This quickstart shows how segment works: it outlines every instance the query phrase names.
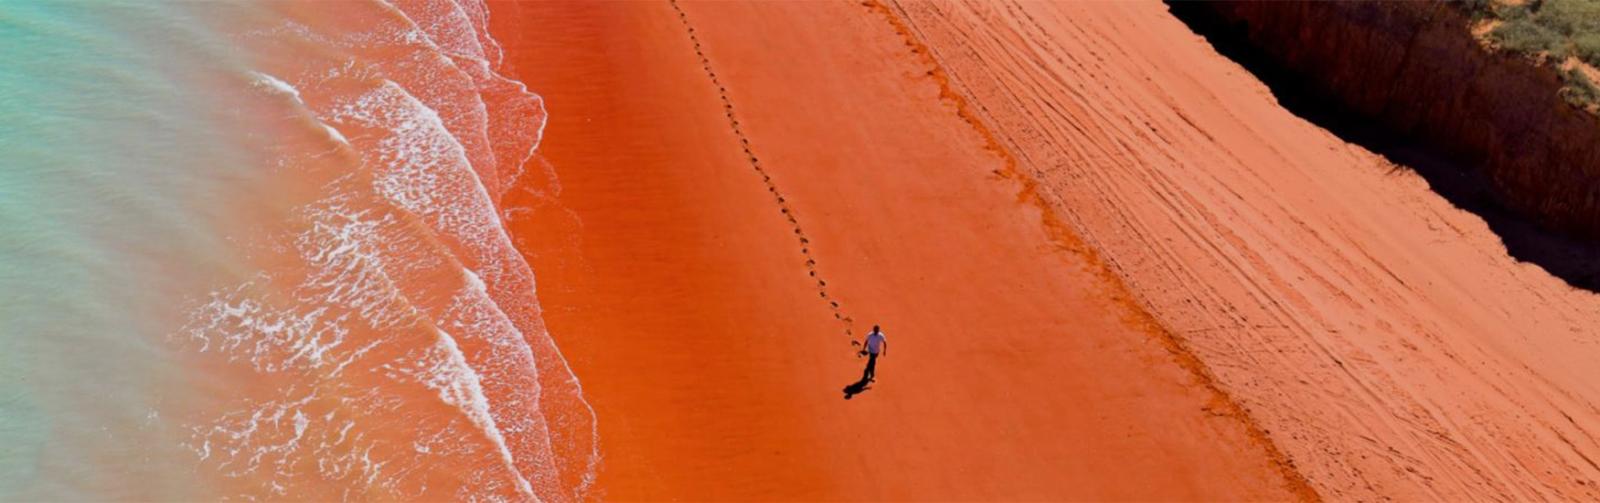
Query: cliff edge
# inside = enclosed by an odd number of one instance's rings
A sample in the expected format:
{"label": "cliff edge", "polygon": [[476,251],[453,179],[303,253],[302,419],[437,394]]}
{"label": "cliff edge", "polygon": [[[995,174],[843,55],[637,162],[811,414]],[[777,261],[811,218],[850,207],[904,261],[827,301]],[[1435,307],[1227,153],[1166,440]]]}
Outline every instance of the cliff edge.
{"label": "cliff edge", "polygon": [[1600,118],[1565,99],[1560,69],[1539,59],[1491,48],[1473,34],[1474,18],[1462,6],[1441,1],[1419,2],[1352,1],[1348,2],[1267,2],[1223,1],[1183,5],[1188,14],[1204,16],[1245,40],[1283,70],[1294,76],[1304,91],[1330,99],[1357,115],[1380,123],[1390,133],[1405,136],[1478,170],[1496,201],[1546,227],[1588,238],[1600,237],[1600,169]]}

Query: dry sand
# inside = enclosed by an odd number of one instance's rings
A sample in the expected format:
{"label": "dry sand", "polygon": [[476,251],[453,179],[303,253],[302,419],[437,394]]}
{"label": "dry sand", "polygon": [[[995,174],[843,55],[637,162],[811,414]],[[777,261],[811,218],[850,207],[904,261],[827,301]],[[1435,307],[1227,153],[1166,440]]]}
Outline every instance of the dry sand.
{"label": "dry sand", "polygon": [[[494,4],[493,30],[508,49],[511,70],[546,98],[551,117],[541,152],[559,183],[532,172],[505,204],[519,243],[536,268],[546,318],[597,412],[604,458],[596,494],[615,499],[1286,499],[1295,497],[1485,499],[1596,498],[1596,387],[1591,377],[1600,301],[1509,257],[1482,221],[1443,202],[1422,180],[1285,112],[1253,77],[1217,54],[1155,2],[1005,3],[703,3]],[[840,391],[861,373],[849,341],[874,322],[883,324],[891,342],[878,385],[847,402]]]}
{"label": "dry sand", "polygon": [[1215,52],[1155,2],[1038,3],[977,1],[897,4],[893,10],[950,74],[956,93],[971,101],[1051,202],[1112,265],[1144,306],[1201,358],[1231,396],[1243,403],[1317,490],[1328,499],[1587,500],[1600,499],[1596,361],[1600,359],[1600,298],[1574,289],[1535,266],[1515,262],[1481,218],[1451,206],[1416,175],[1287,113],[1255,78]]}
{"label": "dry sand", "polygon": [[[1211,390],[1196,382],[1085,259],[1053,244],[1035,208],[1017,198],[1022,185],[999,174],[1006,166],[946,99],[891,24],[861,4],[688,4],[680,12],[666,2],[497,5],[497,28],[518,75],[546,98],[552,116],[541,151],[559,177],[561,206],[512,221],[538,272],[546,318],[598,412],[604,462],[597,489],[607,498],[975,499],[980,498],[1285,498],[1291,496],[1267,449]],[[830,302],[853,319],[855,332],[881,322],[890,337],[879,384],[846,402],[841,389],[859,378],[862,366]],[[550,243],[572,233],[580,243]],[[707,60],[725,94],[706,72]]]}

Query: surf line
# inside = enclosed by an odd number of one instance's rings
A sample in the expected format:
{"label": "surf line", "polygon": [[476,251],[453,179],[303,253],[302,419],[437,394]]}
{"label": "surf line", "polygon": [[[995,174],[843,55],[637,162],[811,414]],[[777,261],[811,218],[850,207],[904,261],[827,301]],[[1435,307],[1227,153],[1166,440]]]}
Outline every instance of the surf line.
{"label": "surf line", "polygon": [[793,233],[798,240],[808,275],[815,280],[820,299],[826,302],[835,319],[844,324],[846,336],[854,342],[853,319],[844,310],[838,301],[829,295],[827,285],[817,266],[817,262],[810,249],[810,240],[804,232],[794,211],[756,155],[735,113],[735,109],[723,85],[703,49],[702,43],[678,0],[669,0],[685,29],[704,70],[715,87],[732,131],[740,143],[741,148],[754,172],[760,176],[768,191],[774,197],[779,210],[791,226]]}

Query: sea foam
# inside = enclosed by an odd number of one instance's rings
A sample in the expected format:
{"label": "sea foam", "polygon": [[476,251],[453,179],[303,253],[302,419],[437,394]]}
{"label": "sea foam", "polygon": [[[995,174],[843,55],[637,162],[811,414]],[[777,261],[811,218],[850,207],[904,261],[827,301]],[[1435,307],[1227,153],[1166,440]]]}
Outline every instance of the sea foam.
{"label": "sea foam", "polygon": [[256,272],[241,284],[221,285],[193,306],[186,328],[173,340],[203,363],[240,375],[238,393],[218,412],[190,416],[191,448],[203,467],[231,481],[231,495],[250,498],[265,496],[569,500],[582,498],[598,461],[593,412],[539,316],[532,272],[503,227],[497,202],[537,146],[544,122],[543,103],[523,85],[496,72],[501,50],[486,31],[488,10],[481,2],[432,0],[340,4],[336,14],[281,3],[242,24],[235,39],[251,64],[245,79],[258,93],[288,100],[282,113],[296,115],[342,149],[338,156],[273,147],[274,165],[296,180],[318,180],[299,206],[247,233]]}

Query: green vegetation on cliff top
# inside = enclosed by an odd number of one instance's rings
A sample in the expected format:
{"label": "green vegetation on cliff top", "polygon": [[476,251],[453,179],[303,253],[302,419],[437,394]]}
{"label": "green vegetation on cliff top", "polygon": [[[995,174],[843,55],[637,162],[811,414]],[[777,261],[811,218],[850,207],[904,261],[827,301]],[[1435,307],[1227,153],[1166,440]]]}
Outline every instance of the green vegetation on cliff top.
{"label": "green vegetation on cliff top", "polygon": [[[1513,2],[1502,0],[1466,0],[1461,3],[1475,17],[1494,23],[1487,33],[1488,39],[1498,48],[1548,62],[1558,70],[1565,83],[1563,96],[1574,105],[1594,111],[1600,103],[1600,91],[1585,73],[1600,68],[1600,0],[1528,0],[1524,2]],[[1569,58],[1576,58],[1579,62],[1569,63]]]}

